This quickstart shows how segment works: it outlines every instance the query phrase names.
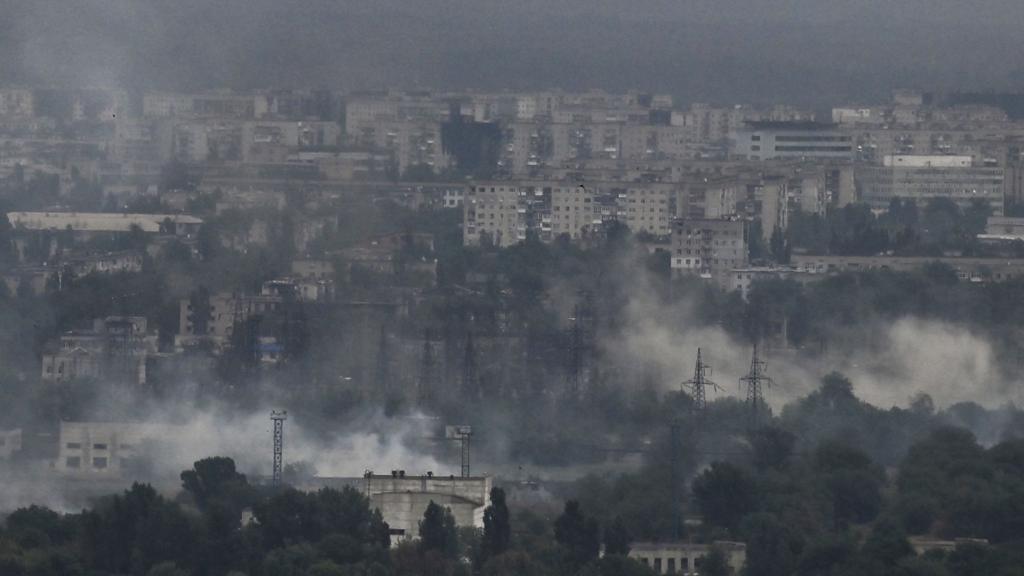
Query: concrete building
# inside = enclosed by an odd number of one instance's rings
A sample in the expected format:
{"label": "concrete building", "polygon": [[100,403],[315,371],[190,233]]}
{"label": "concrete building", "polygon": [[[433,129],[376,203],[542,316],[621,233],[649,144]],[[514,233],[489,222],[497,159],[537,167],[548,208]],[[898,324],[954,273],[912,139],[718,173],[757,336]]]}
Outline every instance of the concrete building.
{"label": "concrete building", "polygon": [[728,284],[730,270],[746,267],[748,261],[747,222],[738,218],[717,220],[709,219],[681,219],[674,222],[672,240],[671,269],[675,275],[696,274],[704,278],[712,279],[724,286]]}
{"label": "concrete building", "polygon": [[92,328],[88,330],[72,330],[61,335],[55,348],[43,353],[41,381],[54,383],[69,382],[85,378],[104,378],[114,381],[137,385],[146,384],[146,359],[157,352],[157,335],[148,333],[146,317],[137,316],[111,316],[94,320]]}
{"label": "concrete building", "polygon": [[79,479],[103,479],[118,478],[124,473],[130,473],[138,459],[146,457],[153,446],[172,439],[184,427],[164,424],[112,422],[60,422],[58,455],[54,463],[54,469],[60,474]]}
{"label": "concrete building", "polygon": [[334,265],[331,261],[323,260],[303,259],[293,261],[291,265],[291,273],[298,278],[322,280],[334,279],[335,269]]}
{"label": "concrete building", "polygon": [[738,291],[745,301],[748,297],[752,286],[759,281],[778,279],[792,279],[802,284],[806,284],[824,278],[825,274],[820,273],[809,270],[791,267],[776,267],[750,267],[738,268],[730,270],[728,284],[725,288],[729,291]]}
{"label": "concrete building", "polygon": [[129,233],[135,226],[145,233],[168,234],[183,236],[195,236],[203,222],[200,218],[188,215],[172,214],[97,213],[75,212],[8,212],[7,216],[13,228],[30,231],[64,231],[70,229],[73,233],[85,235],[99,233]]}
{"label": "concrete building", "polygon": [[854,151],[853,138],[849,133],[838,130],[831,124],[802,121],[791,122],[757,121],[746,123],[746,127],[735,132],[732,144],[732,155],[740,157],[760,161],[781,158],[805,158],[839,160],[852,160]]}
{"label": "concrete building", "polygon": [[677,187],[670,184],[637,185],[619,189],[616,194],[617,220],[627,225],[633,233],[645,232],[657,236],[668,237],[671,233],[671,224],[675,210],[674,205]]}
{"label": "concrete building", "polygon": [[977,236],[978,239],[985,242],[1009,242],[1024,241],[1024,218],[1020,217],[991,216],[987,220],[986,229],[984,233]]}
{"label": "concrete building", "polygon": [[503,248],[526,239],[527,233],[535,233],[543,241],[550,241],[567,234],[572,240],[582,241],[599,232],[604,224],[614,221],[624,224],[635,233],[645,233],[666,238],[671,235],[671,224],[677,210],[676,202],[680,187],[676,183],[599,181],[582,184],[564,181],[501,181],[470,186],[464,204],[464,240],[467,245],[477,245],[487,241]]}
{"label": "concrete building", "polygon": [[882,166],[861,165],[856,168],[855,178],[860,198],[876,210],[887,209],[891,200],[897,197],[907,200],[913,200],[922,208],[932,199],[943,198],[951,200],[962,209],[970,208],[973,203],[982,202],[989,205],[994,215],[1002,215],[1004,207],[1004,187],[1005,170],[999,167],[974,165],[970,156],[893,155],[886,156]]}
{"label": "concrete building", "polygon": [[316,478],[301,486],[305,490],[314,490],[326,487],[338,489],[349,487],[360,490],[369,499],[373,508],[379,510],[391,529],[393,546],[419,537],[419,524],[430,501],[449,509],[452,513],[457,526],[483,527],[483,512],[489,502],[492,478],[488,476],[463,477],[454,475],[436,475],[430,472],[415,476],[397,470],[383,476],[369,471],[361,478]]}
{"label": "concrete building", "polygon": [[469,245],[491,244],[501,247],[511,246],[526,239],[527,221],[525,199],[526,191],[512,183],[492,183],[472,186],[468,189],[464,202],[464,244]]}
{"label": "concrete building", "polygon": [[722,541],[711,544],[701,544],[670,542],[634,542],[630,548],[629,557],[649,567],[657,574],[698,575],[700,571],[700,562],[714,547],[722,550],[733,573],[738,575],[743,568],[746,560],[746,547],[744,543]]}
{"label": "concrete building", "polygon": [[255,315],[267,314],[277,309],[285,299],[278,295],[251,295],[227,292],[222,292],[210,295],[206,314],[200,309],[195,309],[195,304],[189,299],[179,300],[179,332],[174,339],[177,348],[187,347],[204,341],[211,342],[216,346],[221,346],[230,341],[236,321],[241,322]]}
{"label": "concrete building", "polygon": [[22,429],[13,429],[11,430],[0,430],[0,460],[8,460],[16,453],[22,449]]}
{"label": "concrete building", "polygon": [[35,104],[33,92],[29,89],[7,88],[9,89],[0,89],[0,116],[8,117],[10,116],[31,117],[35,115]]}
{"label": "concrete building", "polygon": [[890,270],[898,272],[916,271],[929,264],[938,263],[950,266],[961,280],[976,282],[1000,282],[1024,276],[1024,259],[1012,258],[927,257],[873,256],[827,256],[793,255],[790,262],[793,267],[811,272],[832,274],[873,270]]}

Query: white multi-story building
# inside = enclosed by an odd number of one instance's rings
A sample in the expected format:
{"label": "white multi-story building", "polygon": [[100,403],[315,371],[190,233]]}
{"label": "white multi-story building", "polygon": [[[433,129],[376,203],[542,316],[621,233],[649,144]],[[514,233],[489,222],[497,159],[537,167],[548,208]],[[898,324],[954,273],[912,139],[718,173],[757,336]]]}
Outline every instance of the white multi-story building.
{"label": "white multi-story building", "polygon": [[174,425],[146,423],[106,422],[60,422],[58,457],[54,463],[54,469],[62,474],[79,478],[105,479],[116,478],[131,470],[134,462],[152,455],[148,452],[159,444],[172,441],[175,435],[179,434],[183,427]]}
{"label": "white multi-story building", "polygon": [[755,121],[746,123],[746,128],[735,131],[732,146],[732,155],[753,160],[767,160],[779,158],[806,158],[839,160],[852,159],[854,151],[853,136],[849,133],[838,130],[832,125],[805,121]]}

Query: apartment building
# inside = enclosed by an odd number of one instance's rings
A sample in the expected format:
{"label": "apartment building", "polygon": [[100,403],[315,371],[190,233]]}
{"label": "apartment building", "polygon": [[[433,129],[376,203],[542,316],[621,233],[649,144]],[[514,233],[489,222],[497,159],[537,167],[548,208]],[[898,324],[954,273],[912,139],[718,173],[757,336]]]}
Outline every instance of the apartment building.
{"label": "apartment building", "polygon": [[464,216],[464,244],[471,245],[491,244],[501,247],[511,246],[525,239],[528,226],[526,190],[511,182],[474,185],[469,187],[463,202]]}
{"label": "apartment building", "polygon": [[680,219],[674,222],[671,246],[672,251],[670,265],[674,275],[694,274],[717,281],[725,287],[730,281],[729,272],[734,269],[746,267],[748,263],[747,222],[738,218],[728,219]]}
{"label": "apartment building", "polygon": [[860,198],[876,210],[886,210],[893,198],[912,200],[922,207],[933,199],[944,198],[953,201],[962,209],[966,209],[976,202],[983,202],[989,206],[993,215],[1002,215],[1005,203],[1004,192],[1005,168],[976,165],[969,156],[893,155],[885,158],[882,166],[863,165],[856,167],[855,178]]}

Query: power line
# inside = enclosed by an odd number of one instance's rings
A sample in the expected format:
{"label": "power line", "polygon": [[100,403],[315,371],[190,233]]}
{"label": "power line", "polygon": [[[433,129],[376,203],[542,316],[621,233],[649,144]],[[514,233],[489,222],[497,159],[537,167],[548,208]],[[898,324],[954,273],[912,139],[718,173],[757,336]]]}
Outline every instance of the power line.
{"label": "power line", "polygon": [[746,385],[746,400],[749,412],[748,423],[751,431],[759,427],[761,415],[766,409],[764,397],[764,389],[773,386],[773,379],[766,375],[766,363],[759,359],[757,346],[755,342],[753,350],[750,370],[747,375],[740,378],[740,386]]}
{"label": "power line", "polygon": [[716,390],[720,390],[719,386],[709,379],[712,373],[712,367],[704,363],[702,359],[702,350],[698,348],[696,364],[693,378],[683,383],[687,388],[692,401],[691,410],[696,420],[704,417],[707,408],[706,389],[709,387]]}

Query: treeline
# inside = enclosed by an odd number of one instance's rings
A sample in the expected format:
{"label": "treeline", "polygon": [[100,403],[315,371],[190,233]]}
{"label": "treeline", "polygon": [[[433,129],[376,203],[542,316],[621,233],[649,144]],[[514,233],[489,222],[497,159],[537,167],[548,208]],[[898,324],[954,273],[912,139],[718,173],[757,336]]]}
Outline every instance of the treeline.
{"label": "treeline", "polygon": [[[743,576],[809,576],[862,574],[963,576],[1016,573],[1024,563],[1024,520],[1024,437],[1020,413],[1014,411],[1016,424],[1003,430],[1003,439],[986,449],[967,429],[953,425],[979,412],[965,405],[936,413],[927,397],[919,397],[909,409],[880,410],[857,399],[847,378],[831,373],[817,391],[791,405],[764,426],[746,430],[733,427],[728,414],[747,409],[736,401],[713,402],[702,424],[682,421],[682,442],[673,458],[665,433],[649,453],[642,471],[615,477],[589,476],[577,482],[570,490],[583,506],[599,511],[596,519],[605,524],[618,517],[625,531],[639,540],[672,539],[676,513],[685,517],[683,538],[700,542],[731,540],[747,543],[747,561]],[[671,487],[672,477],[691,479],[677,500]],[[941,546],[927,547],[931,541],[945,541]]]}
{"label": "treeline", "polygon": [[[965,210],[948,198],[933,198],[921,207],[914,200],[894,197],[886,211],[876,215],[867,204],[850,204],[830,212],[824,216],[796,211],[792,213],[786,236],[793,250],[814,254],[871,256],[886,253],[903,256],[941,256],[945,252],[956,252],[968,256],[981,256],[995,254],[995,250],[979,243],[976,236],[984,232],[992,208],[986,200],[976,199]],[[1016,255],[1024,254],[1024,243],[1012,248]],[[778,251],[773,249],[772,256],[779,257]]]}
{"label": "treeline", "polygon": [[9,514],[0,533],[0,574],[7,576],[108,576],[119,575],[156,576],[349,576],[424,576],[484,574],[494,576],[581,574],[646,576],[652,572],[628,558],[629,537],[618,524],[604,530],[605,556],[599,559],[603,531],[593,518],[585,516],[576,502],[567,502],[564,513],[551,524],[537,523],[534,517],[513,520],[502,488],[493,488],[484,515],[483,529],[457,526],[450,510],[430,502],[419,523],[419,538],[392,546],[390,528],[362,493],[350,486],[340,490],[326,488],[308,493],[292,489],[250,485],[229,458],[215,457],[198,461],[181,475],[183,491],[175,500],[164,497],[149,485],[137,483],[123,493],[102,499],[90,510],[67,515],[34,505]]}

